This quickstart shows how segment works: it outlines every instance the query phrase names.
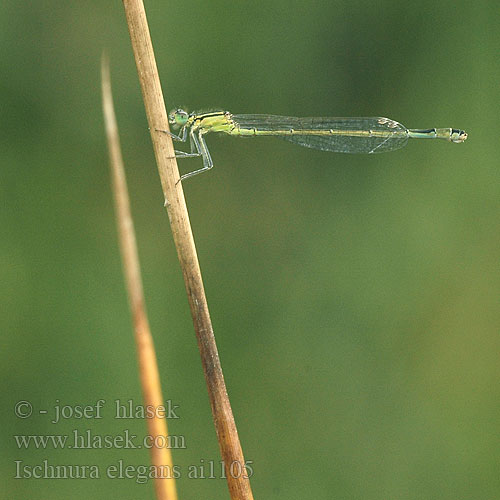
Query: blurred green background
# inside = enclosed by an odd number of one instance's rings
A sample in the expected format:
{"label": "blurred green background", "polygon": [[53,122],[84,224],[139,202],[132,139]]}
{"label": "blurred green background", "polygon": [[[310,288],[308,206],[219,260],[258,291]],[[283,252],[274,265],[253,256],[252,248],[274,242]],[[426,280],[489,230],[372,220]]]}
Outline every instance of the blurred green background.
{"label": "blurred green background", "polygon": [[[223,368],[246,459],[253,461],[252,485],[256,499],[276,500],[335,499],[500,499],[499,379],[500,283],[500,190],[498,121],[500,68],[497,2],[380,1],[168,2],[155,0],[145,3],[167,106],[303,116],[387,116],[415,128],[458,127],[470,133],[465,145],[413,141],[403,150],[385,155],[353,156],[314,151],[274,139],[247,140],[213,136],[207,138],[216,168],[184,184]],[[224,479],[188,479],[188,466],[220,460],[197,348],[154,159],[121,2],[6,2],[0,14],[1,116],[1,309],[3,398],[2,499],[153,499],[153,482],[105,478],[106,466],[150,463],[147,450],[19,448],[13,435],[57,435],[90,429],[95,435],[146,434],[144,421],[112,419],[114,399],[141,401],[131,325],[118,250],[101,110],[99,63],[104,47],[110,55],[113,86],[152,327],[158,353],[165,398],[179,405],[179,419],[168,421],[171,434],[185,437],[186,449],[173,450],[174,461],[183,469],[178,485],[180,500],[229,498]],[[98,465],[102,479],[16,479],[16,461],[29,467],[44,463]],[[91,405],[101,398],[107,401],[103,419],[51,422],[54,405]],[[14,404],[27,399],[35,409],[32,418],[15,418]],[[198,159],[179,162],[184,172],[200,167]]]}

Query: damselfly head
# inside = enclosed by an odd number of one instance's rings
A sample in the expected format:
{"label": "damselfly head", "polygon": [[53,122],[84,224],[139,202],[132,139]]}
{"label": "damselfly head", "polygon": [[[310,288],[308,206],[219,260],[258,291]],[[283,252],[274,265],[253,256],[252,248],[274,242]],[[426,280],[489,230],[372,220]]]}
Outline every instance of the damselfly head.
{"label": "damselfly head", "polygon": [[465,131],[456,129],[452,129],[451,132],[450,140],[455,143],[459,143],[463,142],[467,139],[468,135]]}
{"label": "damselfly head", "polygon": [[169,123],[178,127],[183,127],[186,123],[189,117],[189,114],[185,111],[181,109],[177,109],[172,111],[171,111],[169,115]]}

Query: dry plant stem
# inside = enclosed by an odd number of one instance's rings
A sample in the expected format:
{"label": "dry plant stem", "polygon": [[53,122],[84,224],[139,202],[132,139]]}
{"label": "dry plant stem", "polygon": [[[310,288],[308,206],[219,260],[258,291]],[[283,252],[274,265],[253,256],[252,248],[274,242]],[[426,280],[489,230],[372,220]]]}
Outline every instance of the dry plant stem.
{"label": "dry plant stem", "polygon": [[123,0],[130,35],[139,77],[154,149],[167,210],[180,263],[183,274],[209,395],[211,406],[222,457],[225,464],[227,482],[232,500],[253,500],[249,481],[244,467],[245,463],[225,385],[214,336],[186,205],[178,170],[172,140],[168,134],[161,133],[156,130],[168,130],[168,120],[142,0]]}
{"label": "dry plant stem", "polygon": [[[155,352],[146,312],[135,234],[131,215],[125,175],[121,153],[118,131],[112,99],[108,60],[103,55],[101,67],[103,102],[103,107],[110,160],[112,182],[120,245],[127,288],[134,326],[139,369],[143,395],[144,405],[155,409],[164,404],[161,389],[160,380]],[[155,487],[157,500],[177,500],[175,481],[173,474],[173,465],[170,449],[163,447],[151,447],[151,462],[158,471],[164,471],[165,478],[155,478]],[[166,419],[156,417],[147,419],[148,431],[150,436],[154,437],[158,436],[166,438],[168,434]]]}

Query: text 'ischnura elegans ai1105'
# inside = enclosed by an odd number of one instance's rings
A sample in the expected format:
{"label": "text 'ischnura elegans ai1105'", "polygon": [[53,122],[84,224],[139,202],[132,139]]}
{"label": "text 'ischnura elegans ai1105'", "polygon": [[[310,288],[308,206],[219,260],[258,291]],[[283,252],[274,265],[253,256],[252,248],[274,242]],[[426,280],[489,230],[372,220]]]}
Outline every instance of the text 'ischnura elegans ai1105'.
{"label": "text 'ischnura elegans ai1105'", "polygon": [[410,139],[442,139],[456,143],[463,143],[467,138],[467,133],[462,130],[450,128],[435,128],[422,130],[408,129],[402,124],[390,119],[381,117],[353,118],[312,117],[305,118],[257,114],[235,114],[225,111],[217,111],[202,113],[189,113],[179,108],[169,114],[169,123],[175,128],[180,129],[178,135],[168,133],[176,140],[185,142],[189,136],[191,152],[176,151],[177,158],[202,156],[203,168],[184,174],[182,180],[212,168],[213,163],[203,136],[210,132],[220,132],[233,136],[245,137],[262,136],[276,136],[302,146],[325,151],[348,153],[380,153],[392,151],[404,147]]}

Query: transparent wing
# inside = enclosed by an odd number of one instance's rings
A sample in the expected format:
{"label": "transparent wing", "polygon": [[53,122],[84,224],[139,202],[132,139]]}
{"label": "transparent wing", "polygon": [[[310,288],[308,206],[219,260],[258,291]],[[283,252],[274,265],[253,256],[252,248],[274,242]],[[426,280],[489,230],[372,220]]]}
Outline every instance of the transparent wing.
{"label": "transparent wing", "polygon": [[315,117],[303,118],[269,115],[233,115],[232,118],[239,129],[245,130],[247,136],[249,131],[253,131],[253,135],[273,135],[302,146],[327,151],[349,153],[378,153],[392,151],[404,147],[409,139],[408,130],[401,123],[382,117],[362,118],[341,118]]}

